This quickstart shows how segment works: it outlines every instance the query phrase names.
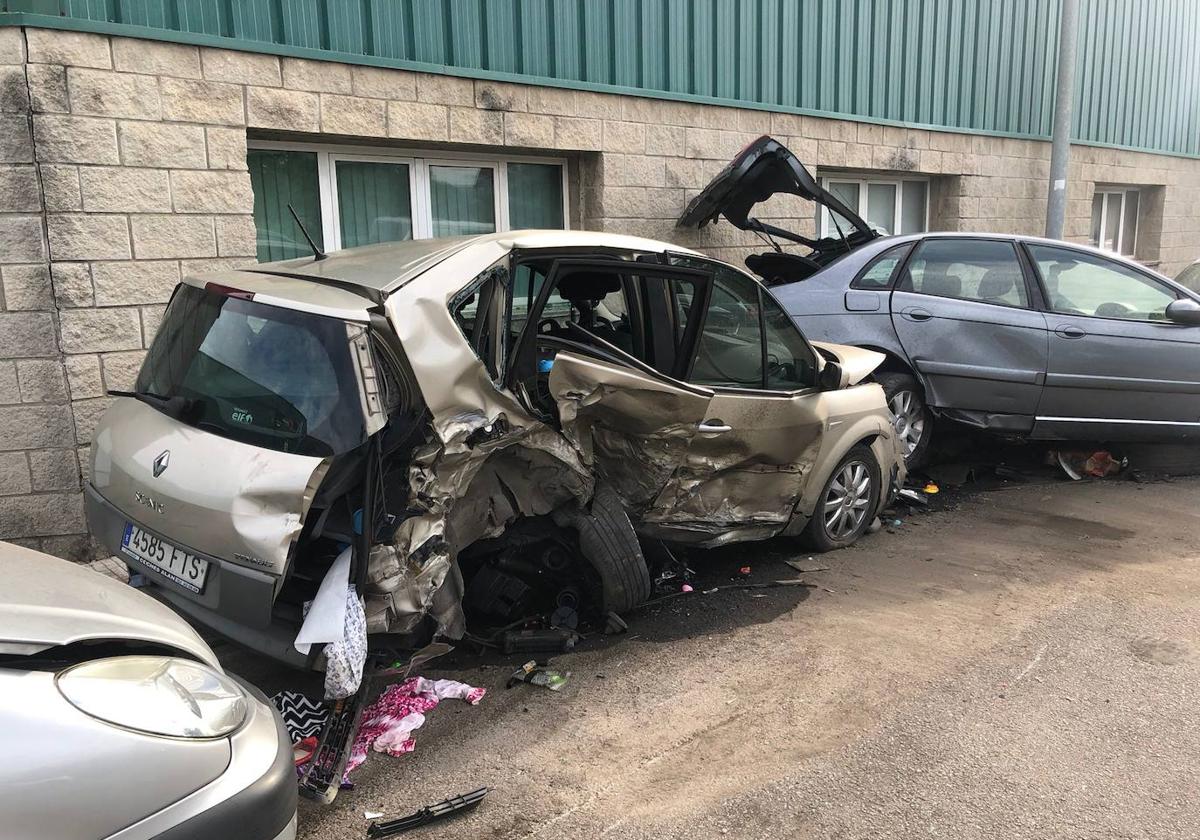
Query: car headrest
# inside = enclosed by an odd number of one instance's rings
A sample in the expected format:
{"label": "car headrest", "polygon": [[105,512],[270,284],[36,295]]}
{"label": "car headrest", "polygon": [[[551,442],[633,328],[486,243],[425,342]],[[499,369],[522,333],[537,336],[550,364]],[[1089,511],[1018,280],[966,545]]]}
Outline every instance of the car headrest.
{"label": "car headrest", "polygon": [[557,285],[557,293],[561,298],[571,301],[587,301],[598,302],[608,295],[621,289],[621,276],[614,273],[591,271],[578,271],[561,278]]}
{"label": "car headrest", "polygon": [[998,266],[988,270],[981,278],[978,289],[978,296],[984,300],[1005,299],[1012,292],[1015,286],[1015,278],[1012,268]]}
{"label": "car headrest", "polygon": [[922,277],[922,284],[920,289],[921,293],[951,297],[960,297],[962,288],[961,278],[956,275],[948,274],[943,267],[935,267],[925,271]]}

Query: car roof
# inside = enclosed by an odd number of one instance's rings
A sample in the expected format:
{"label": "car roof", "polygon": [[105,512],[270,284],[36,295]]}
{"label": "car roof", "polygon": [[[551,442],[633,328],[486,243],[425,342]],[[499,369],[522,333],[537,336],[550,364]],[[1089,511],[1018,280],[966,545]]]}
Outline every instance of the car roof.
{"label": "car roof", "polygon": [[517,230],[471,236],[412,240],[353,248],[330,253],[323,260],[310,257],[262,264],[241,270],[247,273],[272,275],[329,284],[362,291],[374,299],[380,299],[449,257],[477,250],[481,256],[494,254],[498,245],[502,250],[525,249],[588,248],[657,253],[670,252],[701,256],[698,252],[670,243],[619,234],[576,230]]}

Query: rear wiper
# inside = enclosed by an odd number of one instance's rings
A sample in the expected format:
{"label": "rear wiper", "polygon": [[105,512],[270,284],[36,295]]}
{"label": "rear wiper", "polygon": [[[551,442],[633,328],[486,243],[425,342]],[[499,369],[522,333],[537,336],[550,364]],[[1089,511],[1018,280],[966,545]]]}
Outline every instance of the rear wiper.
{"label": "rear wiper", "polygon": [[166,397],[146,391],[126,391],[109,389],[107,392],[109,396],[134,398],[162,412],[173,419],[178,419],[196,404],[196,400],[180,396]]}

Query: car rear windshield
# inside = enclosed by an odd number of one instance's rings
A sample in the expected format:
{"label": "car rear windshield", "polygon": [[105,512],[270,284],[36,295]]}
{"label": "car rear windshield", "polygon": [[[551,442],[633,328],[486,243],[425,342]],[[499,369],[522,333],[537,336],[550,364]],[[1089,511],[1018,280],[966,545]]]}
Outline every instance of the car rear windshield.
{"label": "car rear windshield", "polygon": [[343,321],[261,303],[183,284],[174,295],[138,376],[136,389],[151,404],[189,424],[222,437],[283,452],[320,456],[339,454],[360,445],[366,438],[361,397],[351,352],[350,332],[359,328]]}

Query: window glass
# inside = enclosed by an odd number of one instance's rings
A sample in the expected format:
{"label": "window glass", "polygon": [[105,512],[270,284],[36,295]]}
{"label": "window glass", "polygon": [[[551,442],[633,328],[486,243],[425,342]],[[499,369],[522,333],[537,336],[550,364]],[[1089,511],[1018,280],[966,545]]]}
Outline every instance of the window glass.
{"label": "window glass", "polygon": [[452,307],[451,312],[462,333],[488,369],[493,379],[497,378],[495,329],[503,299],[504,289],[502,271],[490,270],[473,284],[474,288],[469,294],[459,297]]}
{"label": "window glass", "polygon": [[1120,253],[1132,257],[1136,252],[1137,223],[1140,201],[1140,195],[1138,191],[1128,191],[1125,195],[1125,204],[1122,225],[1122,233],[1120,249]]}
{"label": "window glass", "polygon": [[903,259],[908,249],[907,244],[890,249],[875,259],[860,276],[855,279],[851,285],[855,289],[883,290],[888,288],[893,274],[897,266]]}
{"label": "window glass", "polygon": [[788,315],[765,291],[761,296],[764,320],[764,331],[766,346],[766,389],[778,391],[791,391],[813,386],[816,381],[815,359],[811,348]]}
{"label": "window glass", "polygon": [[1106,212],[1102,243],[1101,247],[1108,250],[1116,250],[1122,217],[1121,193],[1108,193],[1106,197]]}
{"label": "window glass", "polygon": [[763,352],[759,305],[758,284],[750,278],[728,269],[718,268],[715,273],[707,312],[697,345],[696,355],[690,378],[691,382],[704,385],[759,389],[763,387]]}
{"label": "window glass", "polygon": [[[860,186],[857,182],[831,181],[827,184],[829,192],[842,201],[851,210],[859,212],[859,202]],[[842,233],[847,233],[853,228],[848,221],[836,213],[828,212],[826,216],[830,218],[827,235],[837,236],[837,228],[834,224],[832,217],[836,217],[837,224],[841,227]]]}
{"label": "window glass", "polygon": [[345,248],[382,242],[411,239],[413,235],[409,165],[401,164],[339,160],[335,162],[341,244]]}
{"label": "window glass", "polygon": [[866,221],[873,227],[889,234],[897,231],[895,215],[896,203],[897,185],[890,183],[869,183],[867,189],[867,206]]}
{"label": "window glass", "polygon": [[138,377],[136,390],[164,398],[181,397],[185,400],[179,419],[215,435],[279,451],[321,456],[343,453],[365,440],[365,427],[351,347],[350,325],[340,320],[262,304],[184,285],[174,295]]}
{"label": "window glass", "polygon": [[1166,321],[1165,308],[1177,298],[1168,288],[1130,268],[1096,255],[1051,246],[1031,245],[1030,250],[1045,284],[1051,309],[1059,313],[1129,320]]}
{"label": "window glass", "polygon": [[952,239],[933,239],[921,243],[898,283],[898,290],[995,304],[1028,307],[1027,291],[1016,253],[1011,243],[992,240]]}
{"label": "window glass", "polygon": [[257,234],[257,258],[261,262],[312,256],[312,251],[288,209],[289,205],[293,208],[316,243],[321,246],[323,237],[317,158],[316,153],[251,149],[247,152],[247,159],[254,199],[253,212]]}
{"label": "window glass", "polygon": [[562,167],[558,165],[514,162],[507,165],[507,177],[509,224],[511,229],[534,228],[560,228],[564,227],[562,185]]}
{"label": "window glass", "polygon": [[1091,243],[1099,248],[1101,240],[1101,232],[1103,217],[1103,212],[1105,197],[1103,193],[1098,192],[1094,194],[1092,206]]}
{"label": "window glass", "polygon": [[897,233],[904,234],[922,232],[926,230],[928,184],[923,181],[904,181],[902,191],[901,225]]}
{"label": "window glass", "polygon": [[570,323],[630,354],[640,357],[640,348],[635,347],[630,309],[625,297],[625,287],[621,269],[582,268],[565,270],[558,278],[539,316],[539,333],[578,341],[580,336]]}
{"label": "window glass", "polygon": [[445,166],[429,166],[429,174],[433,237],[444,237],[488,233],[496,230],[493,170],[489,167]]}

